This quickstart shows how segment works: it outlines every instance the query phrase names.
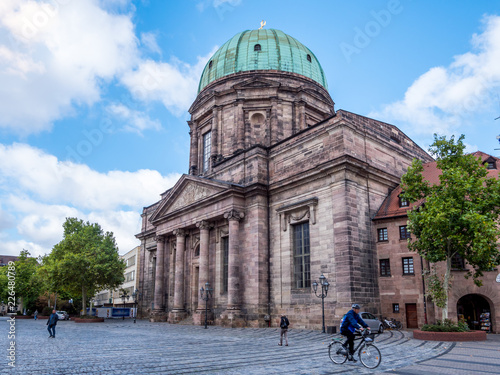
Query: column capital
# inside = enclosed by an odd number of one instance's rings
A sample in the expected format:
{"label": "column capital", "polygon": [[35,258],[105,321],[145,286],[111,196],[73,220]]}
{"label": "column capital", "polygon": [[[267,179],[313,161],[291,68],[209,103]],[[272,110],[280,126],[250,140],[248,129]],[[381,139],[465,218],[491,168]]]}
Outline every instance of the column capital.
{"label": "column capital", "polygon": [[244,213],[242,212],[237,211],[233,209],[224,213],[224,218],[226,218],[228,220],[234,220],[238,221],[244,217]]}
{"label": "column capital", "polygon": [[196,223],[196,227],[197,227],[201,230],[211,230],[209,229],[213,228],[213,224],[211,222],[204,220],[203,220]]}
{"label": "column capital", "polygon": [[178,237],[185,237],[186,235],[186,231],[183,229],[177,229],[173,231],[173,234]]}
{"label": "column capital", "polygon": [[161,235],[159,235],[155,237],[155,241],[158,243],[164,243],[165,241],[165,236]]}

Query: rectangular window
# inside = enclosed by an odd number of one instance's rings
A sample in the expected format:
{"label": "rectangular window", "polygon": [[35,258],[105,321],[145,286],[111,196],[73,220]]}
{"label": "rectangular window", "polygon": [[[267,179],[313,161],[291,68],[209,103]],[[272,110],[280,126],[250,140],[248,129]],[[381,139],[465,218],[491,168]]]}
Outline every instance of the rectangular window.
{"label": "rectangular window", "polygon": [[127,259],[127,262],[126,267],[130,267],[136,264],[135,263],[136,256],[135,255]]}
{"label": "rectangular window", "polygon": [[458,254],[456,254],[452,257],[451,261],[451,265],[452,269],[459,270],[464,270],[465,268],[465,262],[463,258]]}
{"label": "rectangular window", "polygon": [[125,282],[133,281],[135,276],[135,271],[130,271],[132,272],[129,272],[124,275],[125,277]]}
{"label": "rectangular window", "polygon": [[388,241],[388,233],[387,228],[381,228],[377,230],[378,232],[378,240],[379,242]]}
{"label": "rectangular window", "polygon": [[411,238],[410,233],[408,230],[407,225],[404,225],[399,227],[400,237],[401,241],[402,240]]}
{"label": "rectangular window", "polygon": [[414,270],[413,259],[412,257],[407,257],[409,258],[403,258],[403,275],[412,275],[414,274]]}
{"label": "rectangular window", "polygon": [[296,288],[310,288],[311,284],[310,269],[310,248],[309,227],[309,223],[308,222],[292,226],[293,240],[294,268],[294,279]]}
{"label": "rectangular window", "polygon": [[222,276],[222,292],[224,293],[228,292],[228,253],[229,241],[229,237],[223,237],[221,238],[222,242],[222,256],[223,264],[222,271],[223,269]]}
{"label": "rectangular window", "polygon": [[408,207],[409,205],[409,203],[407,199],[402,197],[399,197],[399,206],[402,207]]}
{"label": "rectangular window", "polygon": [[397,303],[393,303],[393,313],[399,313],[399,304]]}
{"label": "rectangular window", "polygon": [[379,260],[380,266],[380,276],[391,276],[390,267],[390,260],[388,259],[381,259]]}
{"label": "rectangular window", "polygon": [[204,172],[208,171],[209,167],[211,150],[211,130],[203,135],[203,172]]}

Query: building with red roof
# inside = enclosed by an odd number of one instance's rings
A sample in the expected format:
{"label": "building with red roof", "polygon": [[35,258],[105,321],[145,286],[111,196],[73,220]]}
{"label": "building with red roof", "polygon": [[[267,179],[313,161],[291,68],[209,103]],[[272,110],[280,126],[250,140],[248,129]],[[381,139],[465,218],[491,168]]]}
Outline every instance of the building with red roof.
{"label": "building with red roof", "polygon": [[[429,298],[424,301],[425,287],[422,277],[422,272],[429,269],[430,265],[416,253],[408,249],[407,242],[411,235],[407,229],[407,211],[423,202],[410,203],[399,196],[402,192],[401,186],[397,186],[386,198],[373,219],[374,236],[376,240],[381,307],[383,316],[401,321],[406,328],[419,328],[427,321],[431,323],[441,318],[441,310],[435,306]],[[458,257],[452,261],[452,283],[448,304],[448,315],[450,319],[463,318],[474,329],[498,330],[495,325],[500,321],[500,282],[497,269],[483,274],[483,287],[477,287],[471,279],[464,279],[468,266]],[[489,177],[499,178],[500,159],[479,151],[474,153],[487,168]],[[433,184],[438,184],[441,172],[437,167],[437,161],[423,164],[423,177]]]}

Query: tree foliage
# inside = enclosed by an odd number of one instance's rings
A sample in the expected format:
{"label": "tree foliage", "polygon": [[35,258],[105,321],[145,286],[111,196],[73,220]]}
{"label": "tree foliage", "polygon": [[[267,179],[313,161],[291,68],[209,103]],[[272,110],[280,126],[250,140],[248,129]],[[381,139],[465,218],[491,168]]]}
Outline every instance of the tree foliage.
{"label": "tree foliage", "polygon": [[[26,250],[22,250],[17,261],[14,262],[15,266],[15,276],[14,280],[15,284],[15,294],[16,302],[22,299],[24,307],[31,311],[33,311],[35,307],[35,302],[41,291],[41,283],[37,273],[37,271],[40,266],[39,260],[30,256],[30,252]],[[7,278],[8,267],[0,267],[0,298],[6,303],[8,299],[8,276]]]}
{"label": "tree foliage", "polygon": [[54,287],[54,291],[61,288],[75,295],[82,295],[82,304],[85,309],[87,295],[93,296],[98,290],[107,289],[114,289],[123,283],[124,277],[125,262],[119,258],[118,249],[113,234],[109,232],[104,233],[101,227],[96,223],[92,224],[75,218],[67,218],[63,225],[64,231],[63,240],[54,246],[53,250],[46,260],[47,272],[52,279],[51,283]]}
{"label": "tree foliage", "polygon": [[402,178],[401,187],[404,192],[400,195],[411,202],[422,202],[408,213],[408,226],[415,238],[407,243],[410,249],[417,252],[431,263],[446,262],[445,273],[442,279],[438,277],[433,279],[434,289],[438,295],[440,290],[436,286],[436,280],[441,280],[442,292],[446,296],[443,311],[443,318],[447,318],[447,300],[450,281],[451,261],[456,254],[464,259],[471,267],[465,277],[472,276],[475,284],[480,286],[483,272],[492,269],[500,263],[497,241],[500,234],[499,225],[500,209],[500,183],[498,179],[488,177],[488,171],[473,154],[464,154],[463,134],[456,142],[453,136],[448,140],[444,137],[434,136],[434,141],[429,150],[436,159],[437,167],[441,172],[438,184],[431,184],[422,177],[423,166],[421,161],[415,160]]}

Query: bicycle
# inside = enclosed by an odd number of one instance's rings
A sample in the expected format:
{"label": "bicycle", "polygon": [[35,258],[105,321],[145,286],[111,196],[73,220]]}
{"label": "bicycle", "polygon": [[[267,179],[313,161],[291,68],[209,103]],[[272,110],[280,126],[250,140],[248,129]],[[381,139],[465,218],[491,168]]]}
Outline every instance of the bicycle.
{"label": "bicycle", "polygon": [[[354,340],[361,340],[359,344],[355,347],[353,357],[356,352],[358,352],[358,357],[361,363],[366,367],[372,370],[380,365],[382,356],[380,351],[373,343],[373,338],[367,336],[371,335],[368,330],[364,330],[361,334],[360,338]],[[332,341],[328,347],[329,356],[332,362],[336,364],[344,364],[348,358],[348,349],[343,346],[343,339],[339,337],[331,339]]]}
{"label": "bicycle", "polygon": [[392,330],[398,330],[398,331],[402,329],[402,325],[400,321],[398,321],[393,318],[390,319],[392,320],[385,319],[387,318],[382,318],[382,323],[385,329]]}

